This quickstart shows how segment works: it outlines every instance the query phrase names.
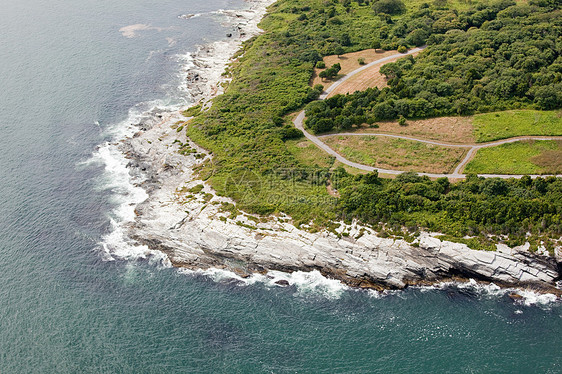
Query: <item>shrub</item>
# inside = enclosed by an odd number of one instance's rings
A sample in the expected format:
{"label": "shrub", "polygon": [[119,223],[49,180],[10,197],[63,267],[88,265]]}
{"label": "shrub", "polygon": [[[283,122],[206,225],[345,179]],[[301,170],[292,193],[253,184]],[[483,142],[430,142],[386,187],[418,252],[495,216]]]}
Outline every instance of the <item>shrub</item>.
{"label": "shrub", "polygon": [[335,53],[338,57],[345,53],[345,51],[341,45],[340,45],[336,46],[336,47],[334,51]]}
{"label": "shrub", "polygon": [[405,5],[402,1],[398,0],[380,0],[375,2],[373,6],[373,10],[377,13],[385,13],[390,15],[397,14],[404,12],[406,9]]}
{"label": "shrub", "polygon": [[403,45],[402,45],[398,47],[397,51],[400,53],[406,53],[408,51],[407,47],[406,47]]}
{"label": "shrub", "polygon": [[320,78],[330,78],[328,79],[334,78],[336,77],[341,69],[341,65],[338,63],[336,64],[334,64],[329,68],[319,73]]}
{"label": "shrub", "polygon": [[325,62],[321,60],[322,61],[318,61],[316,64],[316,68],[322,69],[326,68],[326,66]]}
{"label": "shrub", "polygon": [[304,135],[301,130],[298,129],[293,127],[285,127],[283,130],[282,137],[283,135],[283,140],[293,139],[297,139],[303,137]]}
{"label": "shrub", "polygon": [[364,65],[365,63],[365,62],[364,58],[358,58],[358,61],[359,65]]}

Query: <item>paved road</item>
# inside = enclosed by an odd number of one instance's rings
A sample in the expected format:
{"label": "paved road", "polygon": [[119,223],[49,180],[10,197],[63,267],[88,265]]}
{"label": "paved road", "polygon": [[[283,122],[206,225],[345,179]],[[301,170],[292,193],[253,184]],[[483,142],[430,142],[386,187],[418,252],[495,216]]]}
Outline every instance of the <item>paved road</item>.
{"label": "paved road", "polygon": [[[347,159],[335,151],[319,138],[336,135],[357,136],[382,136],[417,141],[424,143],[441,146],[463,148],[470,148],[465,157],[457,166],[453,172],[449,174],[429,173],[417,173],[420,175],[428,176],[432,178],[446,177],[451,178],[462,179],[466,177],[461,171],[471,159],[478,149],[525,140],[562,140],[562,136],[556,136],[548,137],[536,136],[518,137],[480,144],[460,144],[446,143],[398,135],[369,133],[341,133],[317,136],[310,133],[304,129],[304,123],[305,113],[303,109],[293,121],[296,127],[304,133],[305,137],[327,153],[335,157],[339,162],[352,167],[370,172],[376,170],[380,173],[398,175],[407,171],[400,170],[383,169],[357,163]],[[336,88],[352,76],[370,67],[406,54],[396,54],[372,62],[351,72],[337,81],[324,92],[320,95],[319,99],[325,99]],[[524,175],[486,174],[478,174],[483,177],[516,178],[520,178]],[[424,48],[416,48],[409,51],[407,54],[411,54],[421,51]],[[529,175],[532,177],[544,176],[546,175]],[[555,175],[561,178],[562,175]]]}

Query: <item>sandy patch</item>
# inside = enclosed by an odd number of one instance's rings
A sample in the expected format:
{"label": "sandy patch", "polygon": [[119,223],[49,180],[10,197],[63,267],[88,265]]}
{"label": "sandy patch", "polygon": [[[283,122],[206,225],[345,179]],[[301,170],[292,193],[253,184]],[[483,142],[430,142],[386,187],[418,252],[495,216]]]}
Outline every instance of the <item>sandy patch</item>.
{"label": "sandy patch", "polygon": [[[324,57],[323,60],[328,67],[339,62],[342,68],[339,74],[344,75],[362,66],[358,61],[359,58],[363,58],[366,64],[367,64],[385,57],[398,53],[396,50],[386,51],[370,49],[360,51],[346,54],[340,56],[332,55]],[[327,88],[336,81],[334,80],[322,80],[318,75],[323,69],[316,69],[315,67],[311,81],[311,86],[318,84],[322,84],[326,88]]]}
{"label": "sandy patch", "polygon": [[[381,67],[388,63],[397,61],[397,60],[406,56],[401,56],[387,61],[382,64],[373,66],[353,76],[344,82],[333,91],[330,94],[330,96],[341,94],[353,93],[357,91],[363,91],[369,88],[377,87],[382,88],[387,86],[387,80],[380,72]],[[412,54],[414,57],[420,52]]]}

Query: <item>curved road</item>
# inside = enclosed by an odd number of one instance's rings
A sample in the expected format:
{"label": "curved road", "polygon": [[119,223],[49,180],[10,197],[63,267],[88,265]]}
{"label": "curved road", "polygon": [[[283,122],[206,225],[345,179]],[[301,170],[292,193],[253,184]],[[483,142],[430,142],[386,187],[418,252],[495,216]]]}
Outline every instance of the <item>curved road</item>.
{"label": "curved road", "polygon": [[[426,173],[416,173],[433,178],[445,177],[461,179],[467,176],[460,172],[470,160],[478,149],[526,140],[562,140],[562,136],[554,136],[550,137],[536,136],[518,137],[480,144],[460,144],[442,143],[434,141],[404,136],[387,134],[365,133],[340,133],[317,136],[309,133],[304,128],[305,111],[303,109],[293,121],[295,127],[302,131],[306,138],[312,142],[318,147],[327,153],[333,156],[340,162],[346,165],[362,170],[371,172],[376,170],[380,173],[395,175],[401,174],[407,171],[402,170],[384,169],[361,164],[348,160],[323,142],[320,138],[324,137],[337,135],[352,136],[382,136],[415,141],[440,146],[462,148],[470,148],[463,160],[457,166],[452,174]],[[351,77],[370,67],[401,56],[418,52],[424,48],[415,48],[404,54],[395,54],[370,63],[355,70],[342,77],[321,94],[319,98],[321,100],[326,98],[341,84]],[[520,178],[524,175],[488,174],[478,174],[483,177],[516,178]],[[534,178],[547,175],[529,175]],[[558,177],[562,177],[562,175],[555,175]]]}
{"label": "curved road", "polygon": [[347,80],[357,74],[373,66],[378,65],[393,59],[400,57],[417,53],[423,50],[426,47],[420,47],[409,50],[407,53],[400,53],[389,56],[376,60],[357,69],[347,74],[335,82],[322,93],[319,97],[320,100],[326,99],[335,89]]}

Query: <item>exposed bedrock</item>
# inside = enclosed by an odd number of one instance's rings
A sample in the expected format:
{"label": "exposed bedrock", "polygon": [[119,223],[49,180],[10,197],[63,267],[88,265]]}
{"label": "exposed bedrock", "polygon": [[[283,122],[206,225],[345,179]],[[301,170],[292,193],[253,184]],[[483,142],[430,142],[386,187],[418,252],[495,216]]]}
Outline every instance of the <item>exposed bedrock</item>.
{"label": "exposed bedrock", "polygon": [[[196,176],[193,170],[210,156],[186,138],[185,133],[176,131],[176,122],[186,120],[178,113],[165,113],[139,124],[139,133],[120,144],[120,149],[129,159],[130,177],[147,191],[149,197],[136,207],[137,216],[128,226],[128,236],[131,240],[167,254],[174,266],[194,268],[222,267],[232,270],[242,275],[270,270],[297,271],[319,270],[327,276],[357,287],[390,288],[402,288],[414,284],[440,281],[460,277],[494,282],[498,285],[532,287],[560,294],[555,285],[562,271],[562,255],[557,247],[556,257],[528,252],[528,245],[511,249],[503,245],[493,252],[471,250],[466,245],[442,241],[427,233],[422,233],[415,245],[399,240],[378,237],[372,230],[355,225],[346,228],[348,236],[339,237],[329,232],[311,233],[297,228],[289,223],[289,217],[272,217],[268,220],[244,221],[244,214],[236,218],[221,210],[221,203],[233,203],[227,198],[216,196],[213,190]],[[225,66],[219,64],[217,68],[193,68],[191,73],[202,77],[193,83],[200,86],[199,99],[208,99],[221,90],[207,83],[218,81]],[[221,43],[206,47],[207,51],[195,61],[195,66],[206,66],[212,61],[227,61],[238,46]],[[256,1],[245,30],[251,35],[258,33],[257,23],[270,0]],[[194,150],[195,154],[182,155],[178,151],[187,144]],[[205,186],[198,192],[188,192],[199,183]]]}
{"label": "exposed bedrock", "polygon": [[553,286],[559,277],[559,264],[551,257],[534,255],[524,250],[511,250],[512,253],[480,251],[472,250],[462,244],[443,242],[426,234],[422,234],[418,248],[400,240],[385,239],[369,234],[357,240],[339,239],[331,234],[311,234],[295,229],[291,232],[277,232],[273,234],[259,234],[252,236],[249,230],[233,225],[200,217],[195,220],[184,223],[180,229],[171,228],[166,236],[150,230],[150,225],[143,228],[137,226],[134,238],[149,247],[166,253],[175,266],[194,268],[223,267],[241,274],[271,270],[293,271],[317,269],[329,277],[338,279],[352,286],[380,288],[403,288],[408,285],[445,280],[455,277],[472,278],[484,281],[492,281],[502,285],[527,286],[559,293]]}

